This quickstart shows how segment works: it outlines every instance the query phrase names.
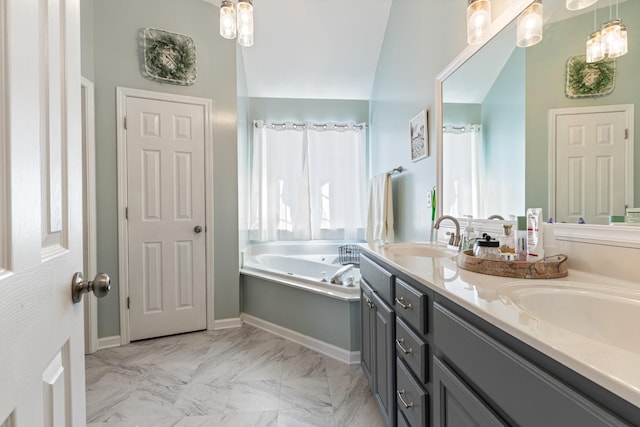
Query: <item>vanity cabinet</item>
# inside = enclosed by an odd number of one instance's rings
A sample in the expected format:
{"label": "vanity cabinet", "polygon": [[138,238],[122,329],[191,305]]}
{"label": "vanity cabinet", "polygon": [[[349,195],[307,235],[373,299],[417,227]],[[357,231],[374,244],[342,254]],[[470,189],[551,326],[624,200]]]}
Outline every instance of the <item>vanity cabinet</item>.
{"label": "vanity cabinet", "polygon": [[[366,258],[361,257],[361,319],[362,323],[361,340],[361,364],[386,425],[392,427],[396,425],[395,382],[395,315],[387,298],[391,298],[393,275]],[[378,291],[381,290],[384,296]]]}
{"label": "vanity cabinet", "polygon": [[[425,284],[410,277],[386,262],[361,255],[362,289],[362,367],[369,380],[387,425],[419,427],[424,426],[450,427],[469,426],[579,426],[583,427],[640,426],[640,409],[538,350],[531,347]],[[381,289],[390,299],[384,298],[377,289]]]}

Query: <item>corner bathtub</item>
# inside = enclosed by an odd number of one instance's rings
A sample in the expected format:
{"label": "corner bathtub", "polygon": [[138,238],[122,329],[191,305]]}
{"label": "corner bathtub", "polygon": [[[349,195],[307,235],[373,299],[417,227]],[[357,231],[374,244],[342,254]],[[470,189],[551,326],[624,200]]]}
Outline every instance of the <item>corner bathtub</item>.
{"label": "corner bathtub", "polygon": [[360,335],[360,304],[359,271],[356,267],[344,274],[343,278],[354,277],[353,287],[329,283],[331,276],[343,266],[338,261],[338,248],[341,244],[295,243],[272,243],[249,246],[243,253],[241,270],[242,296],[242,309],[244,321],[288,338],[321,352],[349,363],[357,363],[359,359]]}

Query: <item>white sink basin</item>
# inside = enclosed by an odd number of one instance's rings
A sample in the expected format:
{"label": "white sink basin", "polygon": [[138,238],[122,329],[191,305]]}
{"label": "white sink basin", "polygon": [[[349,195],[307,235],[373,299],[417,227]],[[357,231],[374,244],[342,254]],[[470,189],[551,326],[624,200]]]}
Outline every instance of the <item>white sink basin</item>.
{"label": "white sink basin", "polygon": [[389,243],[383,245],[382,248],[387,255],[396,256],[411,256],[420,257],[443,258],[449,258],[457,256],[457,251],[443,248],[427,243]]}
{"label": "white sink basin", "polygon": [[505,302],[512,303],[531,316],[540,320],[596,341],[602,342],[618,348],[640,354],[640,342],[637,331],[640,320],[640,291],[578,282],[536,281],[528,281],[512,282],[500,288],[497,292]]}

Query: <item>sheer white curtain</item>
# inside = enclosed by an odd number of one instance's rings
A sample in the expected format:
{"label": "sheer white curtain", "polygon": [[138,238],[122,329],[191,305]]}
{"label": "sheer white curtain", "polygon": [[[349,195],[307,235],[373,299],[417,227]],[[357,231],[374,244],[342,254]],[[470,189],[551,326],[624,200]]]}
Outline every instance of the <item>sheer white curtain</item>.
{"label": "sheer white curtain", "polygon": [[317,124],[309,123],[267,123],[258,120],[254,125],[251,174],[250,227],[251,240],[260,241],[287,240],[360,240],[364,238],[366,207],[366,129],[364,125],[342,125],[330,123]]}
{"label": "sheer white curtain", "polygon": [[464,126],[445,126],[443,133],[443,193],[440,198],[443,204],[443,213],[457,217],[465,215],[471,215],[475,218],[485,218],[485,211],[482,200],[483,184],[484,159],[482,141],[481,125],[468,125]]}

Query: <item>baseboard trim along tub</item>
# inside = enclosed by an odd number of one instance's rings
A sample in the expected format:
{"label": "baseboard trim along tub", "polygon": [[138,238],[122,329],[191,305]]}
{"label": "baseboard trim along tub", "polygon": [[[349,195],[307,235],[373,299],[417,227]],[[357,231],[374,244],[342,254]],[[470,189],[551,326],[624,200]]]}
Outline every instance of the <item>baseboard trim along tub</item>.
{"label": "baseboard trim along tub", "polygon": [[289,340],[347,364],[360,364],[360,351],[349,351],[317,339],[275,324],[245,313],[242,313],[241,317],[243,322],[247,324],[264,330],[273,334]]}

